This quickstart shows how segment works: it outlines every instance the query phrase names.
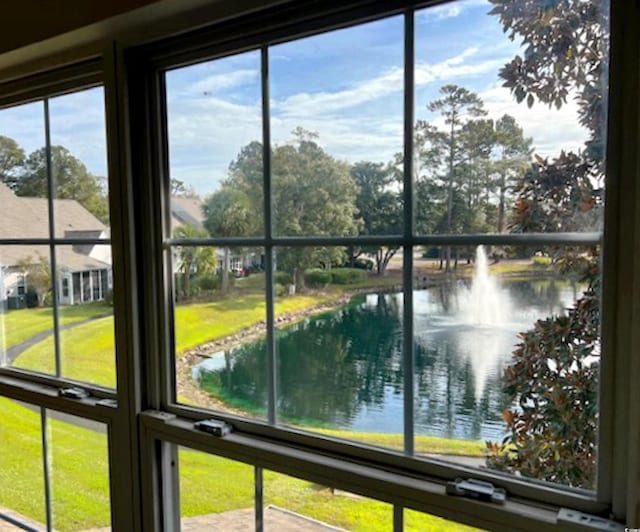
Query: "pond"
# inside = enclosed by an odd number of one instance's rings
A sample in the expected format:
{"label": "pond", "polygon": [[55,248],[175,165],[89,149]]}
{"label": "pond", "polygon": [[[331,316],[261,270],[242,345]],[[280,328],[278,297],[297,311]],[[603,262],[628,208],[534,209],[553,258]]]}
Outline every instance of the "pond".
{"label": "pond", "polygon": [[[476,278],[472,284],[459,281],[414,291],[415,371],[415,434],[462,439],[501,439],[504,435],[502,412],[508,405],[501,393],[500,375],[517,341],[517,334],[530,328],[537,319],[564,312],[578,296],[576,285],[553,279],[537,279],[479,286]],[[403,432],[402,293],[374,293],[355,296],[346,306],[281,329],[277,334],[278,417],[281,421],[366,432],[399,433]],[[266,401],[266,341],[262,339],[213,356],[194,368],[193,375],[202,388],[234,405],[264,416]]]}

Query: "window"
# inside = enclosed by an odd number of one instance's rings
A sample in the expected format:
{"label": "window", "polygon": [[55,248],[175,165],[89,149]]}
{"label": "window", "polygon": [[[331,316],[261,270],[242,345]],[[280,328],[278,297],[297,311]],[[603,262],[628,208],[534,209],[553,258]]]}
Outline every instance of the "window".
{"label": "window", "polygon": [[[159,26],[157,37],[125,36],[90,60],[79,50],[76,64],[0,84],[0,149],[12,148],[13,166],[1,167],[0,201],[22,203],[0,213],[0,263],[7,302],[0,316],[0,433],[18,434],[0,458],[0,519],[59,529],[165,530],[222,528],[232,518],[258,531],[313,520],[339,528],[380,530],[467,529],[567,529],[565,510],[636,527],[634,432],[638,415],[630,385],[637,373],[634,299],[636,287],[634,253],[635,191],[637,95],[632,74],[638,66],[622,36],[637,45],[632,5],[594,1],[566,3],[459,0],[442,3],[285,3],[237,17],[198,19],[199,28]],[[508,494],[504,506],[447,495],[445,484],[459,478],[487,481]],[[200,429],[197,422],[210,419],[226,434],[221,438]],[[9,282],[30,308],[13,308]],[[69,505],[70,485],[81,486],[81,500]],[[608,83],[610,19],[612,78]]]}

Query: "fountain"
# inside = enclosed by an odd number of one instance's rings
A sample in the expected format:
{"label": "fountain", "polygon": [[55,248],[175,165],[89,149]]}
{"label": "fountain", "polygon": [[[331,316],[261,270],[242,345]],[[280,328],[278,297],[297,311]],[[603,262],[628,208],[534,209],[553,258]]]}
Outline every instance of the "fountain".
{"label": "fountain", "polygon": [[487,379],[500,365],[505,355],[505,338],[508,346],[509,339],[513,334],[508,324],[513,321],[511,300],[508,293],[501,287],[497,279],[490,275],[486,253],[483,246],[478,246],[476,250],[475,270],[471,286],[459,289],[457,296],[458,302],[457,320],[466,328],[458,333],[459,349],[470,361],[473,368],[476,400],[479,400],[483,393]]}

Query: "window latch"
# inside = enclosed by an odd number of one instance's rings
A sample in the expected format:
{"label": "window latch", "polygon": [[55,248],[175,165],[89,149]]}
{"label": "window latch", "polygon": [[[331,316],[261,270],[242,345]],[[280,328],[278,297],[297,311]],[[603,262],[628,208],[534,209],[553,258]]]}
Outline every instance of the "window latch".
{"label": "window latch", "polygon": [[504,504],[506,497],[506,491],[501,488],[496,488],[492,483],[471,478],[467,479],[457,479],[446,484],[446,494],[475,499],[486,502],[498,504]]}
{"label": "window latch", "polygon": [[209,419],[195,422],[193,427],[200,431],[205,432],[218,437],[224,437],[232,431],[232,427],[228,424],[222,421],[217,420],[213,419]]}
{"label": "window latch", "polygon": [[570,532],[587,532],[592,531],[621,532],[627,529],[621,524],[612,520],[607,519],[578,511],[565,508],[561,508],[558,513],[557,522],[563,525],[563,530]]}
{"label": "window latch", "polygon": [[91,395],[87,390],[77,387],[71,387],[69,388],[63,388],[59,389],[59,396],[78,400],[87,398]]}

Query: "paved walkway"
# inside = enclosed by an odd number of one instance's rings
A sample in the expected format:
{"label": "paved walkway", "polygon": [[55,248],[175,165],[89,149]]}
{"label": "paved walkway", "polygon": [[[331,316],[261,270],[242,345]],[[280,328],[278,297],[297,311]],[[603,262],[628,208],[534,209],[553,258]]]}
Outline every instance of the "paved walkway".
{"label": "paved walkway", "polygon": [[[247,532],[255,530],[255,515],[253,509],[244,509],[181,519],[181,532]],[[334,527],[327,524],[275,506],[270,505],[265,508],[264,515],[264,528],[266,532],[348,532],[343,529]],[[21,527],[0,519],[0,532],[45,531],[47,527],[13,512],[0,507],[0,513],[26,525]],[[90,529],[84,532],[109,532],[111,528]]]}
{"label": "paved walkway", "polygon": [[[16,358],[23,352],[29,348],[43,341],[53,335],[53,329],[49,329],[33,336],[21,343],[11,346],[6,349],[6,360],[8,365],[11,365]],[[59,326],[59,331],[63,331],[75,327],[100,319],[110,316],[110,314],[104,314],[106,315],[97,316],[64,325]]]}

